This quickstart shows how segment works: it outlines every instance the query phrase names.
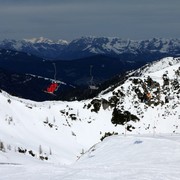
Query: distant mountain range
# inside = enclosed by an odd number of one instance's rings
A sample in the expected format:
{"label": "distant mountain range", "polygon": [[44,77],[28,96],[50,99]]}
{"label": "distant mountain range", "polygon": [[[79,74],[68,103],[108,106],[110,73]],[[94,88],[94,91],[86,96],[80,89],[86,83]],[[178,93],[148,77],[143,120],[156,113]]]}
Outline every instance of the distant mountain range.
{"label": "distant mountain range", "polygon": [[[99,87],[99,89],[95,95],[114,81],[119,80],[119,77],[123,77],[125,72],[136,69],[148,63],[168,56],[179,57],[180,55],[180,39],[169,39],[153,38],[155,39],[137,41],[133,40],[123,40],[119,38],[91,37],[83,37],[69,42],[62,40],[54,41],[40,37],[42,38],[26,39],[20,41],[12,40],[5,40],[0,42],[0,71],[1,75],[0,82],[0,88],[12,94],[35,100],[59,99],[68,100],[77,96],[81,99],[85,97],[88,98],[90,93],[88,88],[93,77],[93,83]],[[77,87],[79,88],[72,90],[72,86],[62,86],[60,89],[60,96],[56,97],[46,96],[43,91],[51,81],[46,79],[49,78],[53,79],[54,77],[58,80]],[[54,64],[56,67],[56,72],[55,74]],[[29,74],[34,75],[30,78]],[[30,81],[26,81],[29,79],[33,79]],[[39,77],[39,76],[44,77],[44,79]],[[33,86],[33,93],[31,90]]]}
{"label": "distant mountain range", "polygon": [[64,40],[59,40],[55,41],[45,38],[42,37],[38,38],[19,40],[4,40],[0,42],[0,49],[6,49],[18,51],[28,53],[45,59],[54,60],[70,60],[83,58],[91,56],[99,55],[103,55],[112,57],[121,58],[122,59],[127,58],[131,61],[143,60],[144,61],[149,60],[153,60],[169,56],[174,56],[178,57],[180,54],[180,39],[171,39],[155,38],[147,40],[130,40],[126,39],[126,40],[119,38],[113,37],[115,38],[105,37],[82,37],[78,39],[73,40],[69,42]]}

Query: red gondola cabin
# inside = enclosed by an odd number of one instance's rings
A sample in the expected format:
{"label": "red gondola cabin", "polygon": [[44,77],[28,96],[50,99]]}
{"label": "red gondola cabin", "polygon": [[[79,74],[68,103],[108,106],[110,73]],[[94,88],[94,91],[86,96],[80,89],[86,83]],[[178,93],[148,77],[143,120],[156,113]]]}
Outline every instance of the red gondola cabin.
{"label": "red gondola cabin", "polygon": [[53,93],[57,90],[58,86],[58,83],[54,82],[51,84],[50,85],[47,89],[48,94],[49,93]]}

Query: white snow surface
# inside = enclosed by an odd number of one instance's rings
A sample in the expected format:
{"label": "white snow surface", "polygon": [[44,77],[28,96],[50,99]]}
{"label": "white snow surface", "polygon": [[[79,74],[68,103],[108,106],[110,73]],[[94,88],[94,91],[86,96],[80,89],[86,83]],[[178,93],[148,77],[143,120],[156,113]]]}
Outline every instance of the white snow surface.
{"label": "white snow surface", "polygon": [[[49,180],[53,179],[54,180],[58,179],[65,180],[99,180],[103,179],[108,180],[117,180],[115,179],[132,180],[178,180],[180,177],[180,173],[179,169],[180,163],[180,136],[178,135],[168,136],[170,135],[146,136],[137,136],[114,136],[107,138],[101,143],[94,146],[77,161],[73,164],[68,166],[58,164],[54,164],[39,162],[28,163],[20,164],[0,164],[0,171],[1,175],[0,179],[4,180],[5,179],[11,180],[12,179],[24,180],[25,179],[30,180],[35,179],[33,180],[45,179]],[[16,158],[21,158],[17,156]]]}
{"label": "white snow surface", "polygon": [[169,57],[165,57],[167,58],[164,58],[160,60],[154,62],[149,65],[148,63],[147,66],[146,65],[143,69],[141,68],[135,71],[140,71],[141,73],[141,75],[149,74],[152,73],[157,72],[166,68],[170,68],[169,67],[180,63],[180,58]]}
{"label": "white snow surface", "polygon": [[[180,104],[178,90],[173,89],[171,83],[169,86],[169,92],[168,96],[172,97],[167,104],[149,105],[139,101],[133,89],[139,87],[141,90],[141,86],[132,84],[132,77],[122,85],[116,88],[115,90],[104,95],[100,94],[96,99],[104,99],[109,100],[114,94],[120,90],[126,95],[119,99],[118,109],[123,109],[137,116],[140,120],[136,122],[131,121],[124,125],[119,125],[115,126],[111,121],[113,108],[109,107],[105,109],[101,106],[98,112],[93,112],[93,107],[87,108],[92,100],[68,102],[56,101],[51,102],[47,101],[43,102],[36,102],[11,96],[5,92],[0,93],[0,143],[2,142],[4,147],[0,147],[0,179],[62,179],[66,180],[93,179],[98,180],[102,179],[145,180],[159,180],[180,179],[180,173],[179,169],[180,165]],[[142,72],[142,77],[133,77],[143,80],[149,75],[154,80],[159,83],[162,89],[163,84],[162,75],[167,72],[170,79],[179,79],[174,72],[180,68],[180,62],[168,64],[162,67],[163,62],[174,62],[172,58],[166,58],[150,66],[148,70]],[[106,138],[100,143],[100,138],[107,132],[116,132],[120,135]],[[132,125],[134,128],[131,132],[126,130],[126,125]],[[163,103],[166,95],[162,93],[160,99]],[[24,153],[17,152],[19,148],[27,151]],[[49,158],[47,160],[40,160],[40,156]],[[29,151],[33,152],[35,156],[31,156]]]}

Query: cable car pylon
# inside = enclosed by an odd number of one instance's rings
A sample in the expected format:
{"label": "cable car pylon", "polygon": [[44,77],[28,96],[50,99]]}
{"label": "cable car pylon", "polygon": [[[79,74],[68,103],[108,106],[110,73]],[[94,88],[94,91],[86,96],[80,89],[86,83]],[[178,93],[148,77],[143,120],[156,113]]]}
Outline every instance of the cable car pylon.
{"label": "cable car pylon", "polygon": [[100,88],[96,86],[93,79],[94,79],[93,74],[92,76],[92,71],[93,65],[91,65],[90,68],[90,76],[91,78],[89,82],[89,88],[92,90],[96,90]]}

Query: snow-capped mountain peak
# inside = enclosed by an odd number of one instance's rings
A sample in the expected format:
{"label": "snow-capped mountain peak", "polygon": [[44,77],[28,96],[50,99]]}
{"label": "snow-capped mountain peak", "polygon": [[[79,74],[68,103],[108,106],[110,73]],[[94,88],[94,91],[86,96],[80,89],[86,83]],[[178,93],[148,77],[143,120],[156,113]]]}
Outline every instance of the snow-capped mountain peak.
{"label": "snow-capped mountain peak", "polygon": [[41,37],[37,38],[27,39],[24,39],[25,42],[36,43],[45,43],[52,44],[53,42],[53,41],[47,38]]}
{"label": "snow-capped mountain peak", "polygon": [[60,39],[61,40],[54,41],[58,44],[65,45],[67,45],[70,43],[68,41]]}
{"label": "snow-capped mountain peak", "polygon": [[[180,39],[176,39],[168,38],[170,39],[160,38],[154,38],[146,40],[138,40],[124,39],[116,37],[100,37],[88,36],[84,37],[78,38],[69,42],[65,40],[51,40],[47,38],[41,37],[39,38],[25,39],[21,41],[10,40],[2,41],[0,44],[0,48],[14,50],[20,50],[24,52],[39,56],[48,59],[74,59],[97,55],[101,54],[110,56],[114,57],[118,57],[123,55],[127,56],[128,53],[130,58],[133,56],[142,58],[143,55],[145,59],[146,56],[150,57],[155,54],[158,58],[160,57],[173,56],[180,56]],[[42,51],[43,48],[45,48],[46,52]]]}
{"label": "snow-capped mountain peak", "polygon": [[49,45],[54,44],[59,44],[66,45],[69,43],[67,41],[63,40],[54,41],[47,38],[41,37],[37,38],[27,39],[24,39],[25,42],[28,42],[34,44],[42,44],[40,43],[47,44],[51,44]]}

